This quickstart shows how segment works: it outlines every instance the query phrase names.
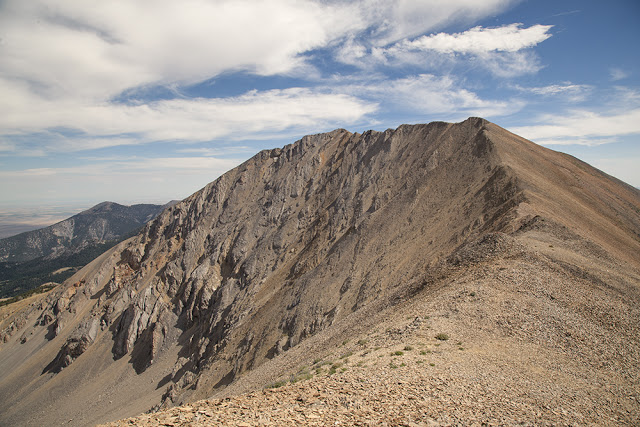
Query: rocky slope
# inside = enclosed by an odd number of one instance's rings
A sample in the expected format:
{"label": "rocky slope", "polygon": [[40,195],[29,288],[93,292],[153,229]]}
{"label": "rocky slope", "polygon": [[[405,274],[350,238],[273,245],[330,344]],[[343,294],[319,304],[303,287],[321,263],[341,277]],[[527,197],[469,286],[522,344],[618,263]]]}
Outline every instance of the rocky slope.
{"label": "rocky slope", "polygon": [[42,257],[49,259],[77,252],[90,245],[118,239],[135,230],[158,215],[167,205],[142,204],[126,206],[111,202],[103,202],[89,209],[51,226],[37,230],[25,232],[8,238],[0,239],[0,261],[21,262],[27,261]]}
{"label": "rocky slope", "polygon": [[[404,125],[395,130],[354,134],[341,130],[307,137],[284,148],[262,152],[161,215],[136,236],[118,245],[76,274],[66,285],[19,311],[2,311],[0,361],[0,420],[7,424],[83,424],[105,421],[212,396],[231,396],[257,389],[299,373],[302,365],[319,367],[316,358],[339,357],[340,346],[372,355],[379,350],[386,368],[361,373],[382,388],[395,375],[408,383],[406,399],[425,388],[446,415],[464,390],[477,399],[490,394],[482,406],[488,420],[517,420],[539,403],[552,408],[528,420],[558,422],[579,419],[550,416],[559,407],[579,414],[606,386],[608,410],[585,419],[603,422],[612,419],[631,424],[638,418],[640,293],[640,192],[571,157],[536,146],[483,119],[472,118],[457,124]],[[405,344],[426,352],[437,345],[431,325],[446,333],[465,350],[443,347],[436,362],[413,357],[397,369],[389,366],[390,351]],[[346,408],[368,405],[353,386],[339,402]],[[412,375],[420,360],[447,368]],[[312,380],[334,383],[350,371]],[[454,416],[481,420],[478,408]],[[246,404],[247,410],[264,411],[259,399]],[[516,393],[511,415],[504,399]],[[436,387],[454,396],[446,403]],[[387,398],[394,397],[398,387],[388,387]],[[429,405],[418,403],[415,415]]]}

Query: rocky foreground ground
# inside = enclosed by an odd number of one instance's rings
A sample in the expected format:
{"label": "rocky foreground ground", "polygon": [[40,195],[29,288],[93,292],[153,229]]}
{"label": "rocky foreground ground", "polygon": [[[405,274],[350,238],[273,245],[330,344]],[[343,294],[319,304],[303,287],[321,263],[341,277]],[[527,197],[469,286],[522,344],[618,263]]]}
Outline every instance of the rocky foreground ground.
{"label": "rocky foreground ground", "polygon": [[[568,396],[562,385],[551,378],[542,381],[535,379],[536,387],[531,389],[532,376],[536,375],[528,366],[516,367],[487,366],[480,373],[467,363],[465,353],[472,352],[490,362],[491,355],[482,354],[480,349],[466,349],[463,342],[428,342],[398,347],[390,353],[388,348],[362,350],[333,360],[323,360],[308,368],[304,367],[285,384],[274,383],[271,388],[227,398],[199,401],[189,405],[108,424],[112,426],[138,425],[143,426],[229,425],[242,426],[347,425],[394,426],[471,425],[615,425],[638,422],[634,396],[629,396],[629,413],[608,405],[616,396],[594,384],[581,384],[582,394]],[[313,379],[304,379],[317,372]],[[494,387],[499,381],[504,387]]]}
{"label": "rocky foreground ground", "polygon": [[[526,268],[511,259],[453,279],[459,286],[440,289],[437,301],[424,300],[409,304],[397,311],[361,339],[341,342],[335,350],[302,366],[298,366],[260,390],[234,394],[245,387],[249,387],[273,369],[266,366],[252,377],[243,378],[218,395],[226,397],[197,401],[186,405],[108,424],[112,426],[138,425],[143,426],[225,425],[244,426],[343,425],[394,426],[473,425],[640,425],[640,388],[635,374],[634,345],[620,347],[620,355],[604,355],[600,346],[608,337],[584,338],[587,328],[561,313],[561,307],[571,303],[571,297],[554,297],[549,284],[564,286],[555,276],[532,267]],[[551,292],[544,317],[531,307],[541,304],[535,296],[543,288]],[[573,296],[575,301],[589,296],[576,288]],[[513,294],[520,294],[519,303],[513,304]]]}

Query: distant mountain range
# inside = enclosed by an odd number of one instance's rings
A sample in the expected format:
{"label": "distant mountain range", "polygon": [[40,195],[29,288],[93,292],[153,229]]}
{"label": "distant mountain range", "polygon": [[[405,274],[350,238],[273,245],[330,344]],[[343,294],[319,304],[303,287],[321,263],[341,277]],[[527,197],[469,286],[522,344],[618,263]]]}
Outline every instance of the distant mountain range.
{"label": "distant mountain range", "polygon": [[141,204],[126,206],[111,202],[103,202],[85,211],[45,228],[26,232],[0,240],[0,261],[23,262],[42,257],[52,259],[76,253],[90,246],[116,240],[130,233],[156,217],[166,207],[176,203],[172,202],[165,205]]}
{"label": "distant mountain range", "polygon": [[31,292],[50,282],[61,283],[86,264],[119,242],[134,235],[144,224],[158,216],[163,209],[177,203],[173,201],[164,205],[144,204],[125,206],[111,202],[103,202],[89,209],[48,227],[26,232],[0,240],[0,298],[21,298],[27,292]]}

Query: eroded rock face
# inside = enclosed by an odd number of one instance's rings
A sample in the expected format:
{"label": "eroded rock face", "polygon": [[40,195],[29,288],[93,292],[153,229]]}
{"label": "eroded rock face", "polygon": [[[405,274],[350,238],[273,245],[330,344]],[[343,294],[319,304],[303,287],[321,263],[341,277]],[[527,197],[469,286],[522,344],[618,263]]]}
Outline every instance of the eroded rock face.
{"label": "eroded rock face", "polygon": [[[91,303],[90,316],[67,340],[47,370],[55,372],[69,365],[94,342],[97,329],[111,331],[113,359],[129,356],[137,372],[143,372],[160,352],[183,335],[182,365],[170,379],[175,383],[166,396],[168,403],[196,384],[206,371],[208,387],[225,385],[241,372],[279,354],[391,289],[394,280],[419,266],[406,267],[405,260],[437,253],[483,228],[494,230],[502,218],[506,224],[520,192],[508,169],[498,166],[481,118],[454,125],[443,123],[401,127],[394,131],[353,134],[343,130],[307,137],[281,149],[264,151],[159,216],[137,236],[122,244],[82,286],[68,287],[53,297],[46,311],[57,319],[43,318],[41,322],[52,325],[51,336],[58,336],[75,312]],[[381,252],[398,251],[388,259],[378,259]],[[402,248],[410,241],[418,250]]]}
{"label": "eroded rock face", "polygon": [[[367,253],[408,239],[415,240],[440,222],[438,209],[454,210],[457,203],[466,203],[467,212],[458,215],[482,218],[466,228],[458,227],[442,228],[429,238],[434,241],[462,240],[477,229],[506,215],[518,190],[508,172],[493,165],[491,142],[482,134],[485,121],[473,120],[457,125],[438,123],[360,135],[341,130],[305,138],[282,149],[264,151],[158,217],[120,250],[111,275],[92,312],[99,315],[102,328],[109,328],[113,335],[113,354],[116,359],[135,353],[136,370],[144,370],[176,330],[190,334],[179,381],[183,388],[191,386],[207,367],[216,365],[223,374],[214,383],[224,384],[242,371],[284,351],[370,300],[391,285],[375,269],[397,274],[395,266],[381,264]],[[395,211],[407,212],[416,204],[427,218],[418,225],[405,215],[393,216]],[[53,308],[57,313],[69,309],[66,295]],[[65,361],[75,348],[70,344],[60,351]],[[359,257],[363,240],[373,246]],[[380,238],[379,227],[390,229],[388,234]],[[477,195],[463,199],[472,187]],[[398,253],[398,259],[416,255]],[[466,170],[455,170],[464,162]],[[406,222],[400,226],[392,221]]]}
{"label": "eroded rock face", "polygon": [[44,372],[59,372],[64,368],[68,366],[77,358],[84,353],[96,338],[100,327],[100,321],[96,317],[83,322],[71,335],[66,341],[55,359],[45,368]]}

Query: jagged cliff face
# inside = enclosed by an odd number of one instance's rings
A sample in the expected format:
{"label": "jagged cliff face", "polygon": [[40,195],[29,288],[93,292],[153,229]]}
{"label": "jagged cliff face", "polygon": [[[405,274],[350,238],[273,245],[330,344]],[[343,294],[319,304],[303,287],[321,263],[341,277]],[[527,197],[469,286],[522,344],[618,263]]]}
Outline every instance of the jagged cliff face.
{"label": "jagged cliff face", "polygon": [[[638,253],[638,191],[605,176],[574,159],[535,146],[482,119],[473,118],[458,124],[404,125],[395,130],[354,134],[342,130],[306,137],[292,145],[259,154],[160,215],[139,234],[99,258],[39,304],[14,319],[1,335],[9,345],[19,340],[37,356],[32,366],[42,366],[29,387],[56,387],[88,376],[86,367],[120,375],[149,397],[137,406],[124,398],[122,411],[106,414],[128,414],[157,405],[168,405],[207,395],[359,310],[410,296],[417,289],[425,288],[446,267],[463,263],[476,252],[466,250],[470,242],[490,247],[501,239],[487,238],[539,228],[541,221],[571,231],[579,243],[630,260]],[[6,402],[14,404],[39,397],[27,386]],[[588,211],[598,208],[599,228],[580,234],[589,224]],[[19,367],[18,350],[6,350],[5,366]],[[599,239],[602,227],[615,239]],[[103,379],[105,388],[116,386]],[[5,384],[16,380],[18,370]],[[563,203],[569,196],[575,203]]]}

